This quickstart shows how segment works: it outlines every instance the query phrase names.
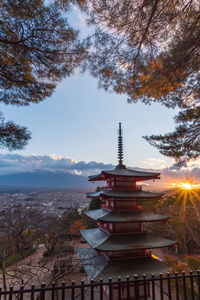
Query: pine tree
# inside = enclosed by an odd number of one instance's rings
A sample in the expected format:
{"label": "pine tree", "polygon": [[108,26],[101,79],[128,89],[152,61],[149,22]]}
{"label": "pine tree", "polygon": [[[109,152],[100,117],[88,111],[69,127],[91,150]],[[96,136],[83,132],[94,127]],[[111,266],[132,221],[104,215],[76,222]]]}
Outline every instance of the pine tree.
{"label": "pine tree", "polygon": [[[162,154],[174,157],[178,160],[183,162],[196,157],[199,151],[200,137],[199,123],[200,75],[200,2],[193,0],[171,0],[167,1],[159,0],[130,0],[124,1],[116,0],[112,1],[106,0],[90,0],[88,5],[85,9],[90,23],[96,28],[95,34],[88,38],[92,46],[88,56],[86,65],[90,70],[91,74],[98,78],[100,86],[107,90],[112,90],[119,94],[123,93],[127,95],[129,103],[142,102],[146,104],[158,102],[168,107],[179,107],[182,112],[176,119],[178,126],[174,132],[163,136],[151,136],[146,139],[157,147]],[[179,150],[173,146],[178,141]]]}

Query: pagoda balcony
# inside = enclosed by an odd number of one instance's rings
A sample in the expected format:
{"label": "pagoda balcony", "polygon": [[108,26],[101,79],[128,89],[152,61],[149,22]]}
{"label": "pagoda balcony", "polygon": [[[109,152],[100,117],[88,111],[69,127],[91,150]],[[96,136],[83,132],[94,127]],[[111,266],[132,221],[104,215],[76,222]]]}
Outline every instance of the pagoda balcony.
{"label": "pagoda balcony", "polygon": [[112,188],[116,190],[132,190],[130,191],[137,190],[142,190],[142,186],[140,186],[142,185],[138,186],[134,184],[126,184],[124,181],[123,184],[116,183],[112,185]]}
{"label": "pagoda balcony", "polygon": [[130,203],[129,201],[129,204],[125,205],[122,202],[121,204],[117,203],[116,205],[109,203],[108,204],[106,203],[102,204],[102,208],[105,209],[115,211],[129,211],[127,210],[136,211],[142,211],[142,207],[134,204],[134,202]]}
{"label": "pagoda balcony", "polygon": [[148,231],[147,228],[142,225],[141,222],[135,222],[131,223],[127,222],[115,223],[105,222],[107,223],[99,222],[98,226],[99,225],[101,229],[101,230],[105,231],[109,234],[118,234],[135,233],[145,233]]}
{"label": "pagoda balcony", "polygon": [[139,250],[137,251],[125,251],[122,253],[121,251],[117,251],[113,252],[112,251],[108,252],[102,252],[102,254],[108,258],[108,259],[113,261],[114,260],[124,260],[135,257],[151,257],[151,253],[146,253],[146,251],[144,250]]}
{"label": "pagoda balcony", "polygon": [[146,233],[149,231],[146,229],[139,229],[141,228],[132,229],[132,228],[124,230],[119,230],[117,231],[113,229],[101,227],[100,226],[101,230],[102,230],[107,233],[109,234],[116,235],[127,234],[142,233]]}

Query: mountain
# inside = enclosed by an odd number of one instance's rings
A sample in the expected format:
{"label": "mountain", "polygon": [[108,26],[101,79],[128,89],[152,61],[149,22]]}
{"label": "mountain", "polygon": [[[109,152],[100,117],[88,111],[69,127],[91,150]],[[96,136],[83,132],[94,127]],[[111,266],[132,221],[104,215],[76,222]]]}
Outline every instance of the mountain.
{"label": "mountain", "polygon": [[94,185],[90,182],[88,182],[88,177],[64,172],[41,171],[19,173],[6,175],[0,175],[0,189],[8,188],[9,189],[19,189],[17,188],[32,189],[30,188],[36,189],[40,188],[44,189],[48,188],[49,189],[62,189],[85,190],[94,190]]}
{"label": "mountain", "polygon": [[163,192],[165,196],[170,196],[172,194],[176,193],[180,191],[180,188],[176,187],[177,188],[173,188],[166,190],[163,191],[162,189],[162,193]]}

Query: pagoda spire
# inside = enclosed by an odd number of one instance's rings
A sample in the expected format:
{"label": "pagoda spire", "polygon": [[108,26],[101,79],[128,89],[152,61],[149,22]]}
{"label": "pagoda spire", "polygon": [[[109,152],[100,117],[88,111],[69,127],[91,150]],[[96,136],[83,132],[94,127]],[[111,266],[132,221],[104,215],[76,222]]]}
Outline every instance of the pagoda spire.
{"label": "pagoda spire", "polygon": [[123,163],[123,142],[122,133],[121,122],[119,123],[118,138],[118,164],[116,168],[126,168],[126,167]]}

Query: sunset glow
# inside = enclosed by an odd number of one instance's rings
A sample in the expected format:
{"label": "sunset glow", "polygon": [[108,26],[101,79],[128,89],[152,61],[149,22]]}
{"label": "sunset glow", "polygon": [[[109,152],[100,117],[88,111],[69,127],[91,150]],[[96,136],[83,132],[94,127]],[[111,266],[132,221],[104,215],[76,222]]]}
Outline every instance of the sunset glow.
{"label": "sunset glow", "polygon": [[189,181],[187,182],[173,183],[172,185],[175,187],[177,187],[184,190],[189,190],[200,189],[200,184],[195,184],[190,181],[189,183]]}
{"label": "sunset glow", "polygon": [[193,185],[189,183],[181,183],[183,184],[179,187],[182,187],[184,189],[189,190],[193,189]]}
{"label": "sunset glow", "polygon": [[200,202],[200,184],[198,184],[193,181],[194,179],[189,178],[185,178],[182,182],[173,183],[172,186],[179,189],[179,195],[178,193],[175,201],[175,205],[176,205],[181,202],[180,213],[180,215],[184,220],[187,208],[188,204],[190,207],[192,204],[192,207],[196,213],[199,217],[200,218],[199,210],[197,204],[197,202]]}

